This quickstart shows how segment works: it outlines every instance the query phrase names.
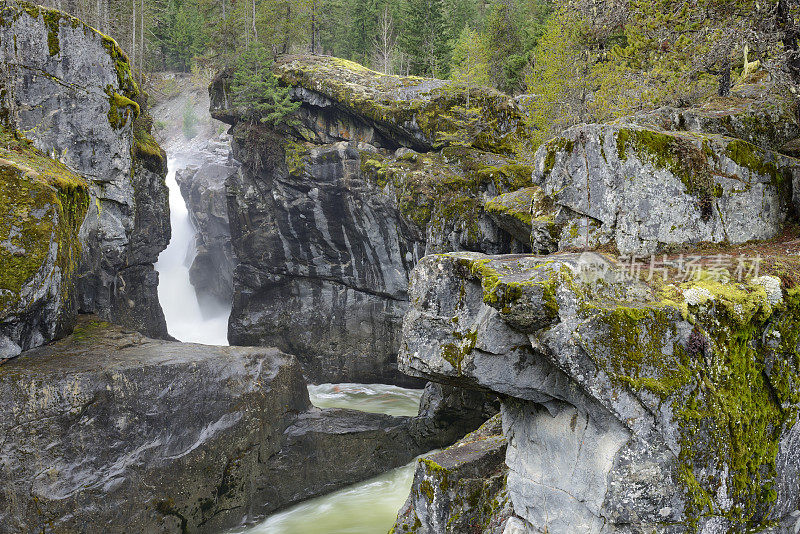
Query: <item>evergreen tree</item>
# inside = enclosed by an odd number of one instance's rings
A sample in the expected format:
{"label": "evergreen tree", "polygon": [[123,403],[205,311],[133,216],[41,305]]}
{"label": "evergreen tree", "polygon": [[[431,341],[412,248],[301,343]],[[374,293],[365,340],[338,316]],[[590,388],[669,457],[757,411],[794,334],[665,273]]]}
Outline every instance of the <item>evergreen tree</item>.
{"label": "evergreen tree", "polygon": [[401,48],[409,57],[411,72],[418,75],[438,77],[446,76],[448,69],[449,48],[447,42],[447,30],[444,19],[443,0],[408,0],[404,16],[404,30],[401,41]]}
{"label": "evergreen tree", "polygon": [[522,88],[522,79],[521,70],[527,62],[525,58],[516,17],[513,0],[500,0],[492,6],[487,22],[485,37],[490,55],[491,74],[497,87],[503,91],[511,93],[515,92]]}
{"label": "evergreen tree", "polygon": [[560,8],[549,20],[535,52],[534,68],[527,78],[528,90],[533,96],[529,111],[528,122],[534,132],[531,136],[534,148],[560,131],[586,118],[586,102],[591,88],[589,73],[592,66],[587,37],[587,21],[574,12],[566,8]]}
{"label": "evergreen tree", "polygon": [[283,121],[299,107],[299,102],[292,102],[290,97],[288,88],[281,87],[277,78],[271,70],[272,61],[266,49],[261,43],[255,42],[250,47],[243,51],[238,59],[231,86],[234,105],[241,110],[243,117],[253,123],[259,122],[276,125]]}

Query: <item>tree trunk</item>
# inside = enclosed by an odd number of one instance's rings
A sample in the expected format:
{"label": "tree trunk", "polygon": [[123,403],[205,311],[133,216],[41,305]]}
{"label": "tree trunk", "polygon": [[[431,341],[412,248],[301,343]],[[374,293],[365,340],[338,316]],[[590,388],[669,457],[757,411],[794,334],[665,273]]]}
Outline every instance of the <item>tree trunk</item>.
{"label": "tree trunk", "polygon": [[140,80],[143,75],[145,52],[145,34],[144,30],[145,22],[145,17],[144,0],[140,0],[140,51],[139,55],[140,61]]}
{"label": "tree trunk", "polygon": [[136,48],[137,44],[136,37],[136,29],[137,25],[136,12],[136,0],[132,0],[131,4],[132,10],[131,16],[132,30],[131,36],[130,59],[131,64],[132,68],[135,64],[136,58]]}
{"label": "tree trunk", "polygon": [[731,83],[731,66],[730,61],[726,61],[719,75],[719,82],[718,95],[722,97],[726,97],[730,95]]}

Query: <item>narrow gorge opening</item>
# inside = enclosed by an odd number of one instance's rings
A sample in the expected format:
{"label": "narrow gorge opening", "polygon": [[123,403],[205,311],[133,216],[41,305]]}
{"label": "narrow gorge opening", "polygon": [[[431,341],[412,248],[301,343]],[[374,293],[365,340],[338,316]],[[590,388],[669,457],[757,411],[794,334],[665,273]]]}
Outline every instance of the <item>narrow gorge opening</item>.
{"label": "narrow gorge opening", "polygon": [[[154,115],[165,118],[161,141],[168,154],[168,174],[166,180],[169,191],[171,238],[169,245],[160,255],[156,268],[159,274],[159,297],[170,335],[182,342],[228,346],[228,321],[232,305],[216,296],[200,293],[192,283],[191,268],[197,255],[198,229],[193,225],[187,198],[180,188],[182,182],[189,191],[191,179],[206,165],[220,165],[230,157],[230,142],[220,123],[211,118],[204,87],[193,84],[189,77],[175,76],[174,83],[181,91],[157,105]],[[230,530],[230,534],[372,534],[389,530],[408,496],[414,474],[415,460],[402,467],[390,470],[381,475],[325,495],[308,500],[272,515],[254,524]],[[423,390],[404,388],[389,384],[326,383],[308,385],[309,397],[315,408],[346,409],[398,417],[413,417],[418,415]],[[188,116],[196,123],[195,135],[188,138],[185,124]]]}

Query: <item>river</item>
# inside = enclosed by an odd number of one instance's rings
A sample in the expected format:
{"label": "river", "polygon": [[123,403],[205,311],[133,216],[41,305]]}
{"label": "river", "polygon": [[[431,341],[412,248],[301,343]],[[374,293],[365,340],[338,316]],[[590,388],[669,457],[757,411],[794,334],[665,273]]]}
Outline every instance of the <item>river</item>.
{"label": "river", "polygon": [[[255,525],[234,530],[238,534],[384,534],[390,529],[410,490],[415,462],[375,478],[318,498],[312,499],[273,515]],[[168,247],[162,252],[156,265],[159,276],[159,297],[166,319],[169,333],[180,341],[216,345],[227,345],[227,325],[230,308],[199,301],[189,278],[195,232],[191,224],[186,206],[176,181],[176,170],[183,162],[172,158],[169,162],[169,173],[167,177],[171,215],[172,238]],[[323,408],[346,408],[398,416],[417,414],[422,390],[411,390],[383,384],[323,384],[309,386],[310,399],[314,405]]]}

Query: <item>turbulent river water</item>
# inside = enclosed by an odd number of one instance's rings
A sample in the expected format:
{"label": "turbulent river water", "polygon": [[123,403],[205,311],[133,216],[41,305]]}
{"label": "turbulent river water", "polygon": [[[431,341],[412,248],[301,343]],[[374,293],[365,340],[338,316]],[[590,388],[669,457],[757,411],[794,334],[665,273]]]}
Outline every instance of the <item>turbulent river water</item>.
{"label": "turbulent river water", "polygon": [[[328,495],[307,501],[269,517],[258,525],[232,531],[239,534],[383,534],[389,530],[411,487],[414,467],[413,463]],[[189,280],[189,268],[191,264],[195,231],[191,224],[187,209],[176,181],[176,171],[185,163],[174,158],[169,160],[169,173],[167,177],[171,215],[172,238],[170,244],[162,253],[156,266],[160,277],[159,296],[170,334],[181,341],[215,345],[227,345],[227,323],[231,308],[208,302],[200,302]],[[309,386],[309,394],[313,405],[323,408],[346,408],[398,416],[417,414],[422,390],[411,390],[383,384],[322,384]]]}

